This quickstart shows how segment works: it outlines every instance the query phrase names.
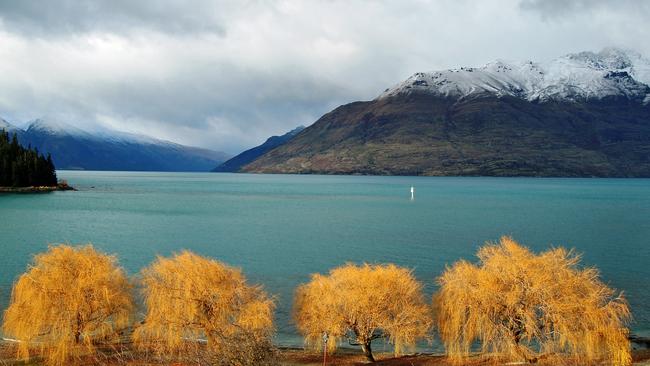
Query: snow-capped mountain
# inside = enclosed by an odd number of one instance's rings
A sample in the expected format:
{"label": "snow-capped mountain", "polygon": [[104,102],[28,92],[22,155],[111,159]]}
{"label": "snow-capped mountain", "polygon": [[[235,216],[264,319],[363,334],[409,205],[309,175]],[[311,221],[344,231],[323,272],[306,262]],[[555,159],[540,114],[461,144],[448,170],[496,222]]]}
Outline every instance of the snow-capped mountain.
{"label": "snow-capped mountain", "polygon": [[40,118],[29,122],[26,131],[31,131],[37,133],[43,133],[51,135],[76,137],[121,143],[134,143],[158,145],[172,145],[183,146],[172,142],[158,139],[148,136],[107,129],[101,129],[91,132],[79,128],[65,122],[49,118],[47,119]]}
{"label": "snow-capped mountain", "polygon": [[359,101],[343,105],[328,113],[284,144],[268,151],[243,167],[239,171],[259,173],[374,174],[405,175],[593,177],[650,177],[650,61],[637,53],[615,49],[606,49],[598,53],[584,52],[567,55],[546,63],[497,61],[486,66],[417,74],[370,101]]}
{"label": "snow-capped mountain", "polygon": [[37,134],[45,134],[63,136],[74,136],[88,138],[94,138],[92,134],[67,123],[51,119],[39,119],[34,120],[29,123],[26,129],[26,132]]}
{"label": "snow-capped mountain", "polygon": [[104,130],[96,132],[89,132],[63,122],[49,119],[38,119],[33,121],[24,129],[20,129],[0,118],[0,129],[4,129],[11,133],[16,133],[21,144],[38,148],[42,152],[51,154],[57,169],[112,170],[173,171],[208,171],[230,157],[222,152],[187,146],[146,136],[127,133],[111,130]]}
{"label": "snow-capped mountain", "polygon": [[17,127],[14,126],[5,120],[1,118],[0,119],[0,130],[4,130],[8,132],[12,132],[17,130]]}
{"label": "snow-capped mountain", "polygon": [[496,61],[481,67],[463,67],[456,69],[415,74],[403,82],[387,90],[377,98],[380,99],[392,96],[421,92],[442,96],[460,98],[485,94],[500,96],[511,96],[533,101],[566,100],[580,101],[613,97],[623,97],[645,103],[650,102],[650,60],[633,51],[614,48],[607,48],[598,53],[584,52],[569,54],[545,63],[540,63],[531,61],[517,62]]}

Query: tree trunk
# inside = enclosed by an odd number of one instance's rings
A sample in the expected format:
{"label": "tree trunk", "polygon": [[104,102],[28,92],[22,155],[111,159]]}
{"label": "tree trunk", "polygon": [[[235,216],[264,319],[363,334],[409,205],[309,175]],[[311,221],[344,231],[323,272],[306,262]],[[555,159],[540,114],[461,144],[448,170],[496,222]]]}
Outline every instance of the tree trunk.
{"label": "tree trunk", "polygon": [[76,319],[76,328],[74,333],[75,335],[75,344],[79,344],[81,339],[81,332],[82,322],[81,315],[78,313],[77,312]]}
{"label": "tree trunk", "polygon": [[366,358],[368,362],[375,362],[375,360],[372,354],[371,344],[371,340],[369,340],[361,342],[362,351],[363,351]]}

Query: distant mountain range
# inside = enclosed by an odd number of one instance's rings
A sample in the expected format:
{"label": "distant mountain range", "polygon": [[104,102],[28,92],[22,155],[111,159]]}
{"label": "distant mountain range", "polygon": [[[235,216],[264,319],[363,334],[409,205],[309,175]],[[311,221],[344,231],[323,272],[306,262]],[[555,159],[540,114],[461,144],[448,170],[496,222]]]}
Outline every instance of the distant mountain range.
{"label": "distant mountain range", "polygon": [[338,107],[283,144],[270,150],[239,169],[244,172],[273,173],[368,174],[391,175],[470,175],[483,176],[650,177],[650,61],[638,53],[616,49],[606,49],[598,53],[586,52],[567,55],[546,63],[497,61],[478,68],[464,68],[416,74],[370,101],[352,103]]}
{"label": "distant mountain range", "polygon": [[16,133],[21,144],[37,148],[42,153],[51,153],[56,169],[93,170],[158,171],[208,171],[218,164],[228,159],[229,155],[225,153],[201,148],[191,147],[139,135],[130,134],[114,131],[106,131],[98,133],[91,133],[63,123],[43,120],[32,121],[26,129],[21,129],[0,118],[0,129],[4,129],[11,133]]}
{"label": "distant mountain range", "polygon": [[382,93],[373,100],[346,104],[331,111],[307,128],[300,127],[281,136],[273,136],[262,144],[230,159],[226,153],[180,145],[143,136],[110,131],[92,133],[61,123],[37,119],[23,130],[0,118],[0,128],[17,134],[20,142],[51,154],[57,169],[236,172],[407,175],[538,176],[585,177],[650,177],[650,61],[639,53],[611,48],[597,53],[585,52],[567,55],[546,63],[497,61],[481,67],[469,67],[416,74]]}
{"label": "distant mountain range", "polygon": [[277,147],[283,145],[303,130],[306,128],[304,126],[300,126],[285,134],[280,136],[273,136],[267,139],[263,144],[245,151],[228,160],[211,171],[216,172],[236,172],[240,171],[242,167],[250,163],[264,154]]}

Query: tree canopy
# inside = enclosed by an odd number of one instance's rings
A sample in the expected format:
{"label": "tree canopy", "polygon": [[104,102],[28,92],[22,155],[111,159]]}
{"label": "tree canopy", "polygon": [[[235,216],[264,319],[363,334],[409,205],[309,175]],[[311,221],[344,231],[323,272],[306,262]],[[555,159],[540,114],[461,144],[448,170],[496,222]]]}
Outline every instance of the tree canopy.
{"label": "tree canopy", "polygon": [[630,316],[628,305],[623,297],[600,281],[596,268],[583,268],[579,266],[580,256],[563,248],[555,248],[537,255],[508,237],[502,237],[498,243],[489,243],[478,251],[479,264],[459,261],[445,271],[438,279],[440,290],[434,297],[439,331],[449,356],[455,363],[462,363],[469,355],[474,342],[479,342],[483,354],[495,354],[506,361],[533,361],[541,357],[568,357],[580,364],[590,364],[604,359],[615,365],[628,365],[631,361],[626,323]]}
{"label": "tree canopy", "polygon": [[396,355],[400,354],[404,347],[414,346],[418,339],[427,337],[432,324],[430,308],[425,302],[422,292],[422,286],[415,278],[410,270],[390,264],[384,265],[361,265],[347,264],[330,271],[329,275],[313,274],[310,282],[299,287],[296,292],[294,306],[294,319],[299,331],[305,336],[307,343],[317,347],[322,347],[322,337],[325,332],[329,337],[328,347],[333,351],[341,339],[347,339],[352,345],[360,345],[369,361],[374,361],[371,344],[374,339],[384,339],[393,344]]}
{"label": "tree canopy", "polygon": [[70,360],[84,353],[93,353],[97,341],[110,339],[117,336],[117,331],[129,325],[134,307],[131,291],[132,286],[122,269],[118,267],[114,257],[96,251],[91,245],[76,247],[65,245],[51,246],[47,252],[35,256],[33,263],[27,272],[20,276],[13,288],[10,305],[4,315],[3,332],[20,340],[18,358],[28,358],[30,349],[40,350],[49,365],[68,365]]}
{"label": "tree canopy", "polygon": [[[249,285],[240,270],[210,259],[186,251],[169,258],[159,257],[152,265],[142,271],[143,294],[147,310],[144,322],[134,331],[134,341],[140,348],[151,349],[161,356],[181,358],[188,356],[194,358],[200,354],[213,358],[213,363],[233,365],[264,364],[270,356],[274,303],[259,286]],[[207,347],[202,346],[202,342],[207,342]],[[208,352],[202,352],[205,347]]]}
{"label": "tree canopy", "polygon": [[57,185],[57,180],[55,168],[50,155],[45,156],[41,154],[35,149],[25,148],[20,145],[15,134],[10,138],[9,134],[3,130],[0,130],[0,187],[15,187],[46,186],[51,187]]}

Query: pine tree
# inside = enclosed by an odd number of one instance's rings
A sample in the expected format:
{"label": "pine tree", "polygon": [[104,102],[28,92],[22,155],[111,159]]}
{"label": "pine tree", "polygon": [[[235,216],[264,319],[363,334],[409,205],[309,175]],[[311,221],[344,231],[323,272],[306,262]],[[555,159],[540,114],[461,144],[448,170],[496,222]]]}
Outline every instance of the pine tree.
{"label": "pine tree", "polygon": [[0,129],[0,187],[17,187],[40,186],[47,186],[52,187],[57,185],[57,178],[54,164],[50,155],[44,156],[37,149],[25,148],[20,145],[16,134],[10,137],[6,131]]}

